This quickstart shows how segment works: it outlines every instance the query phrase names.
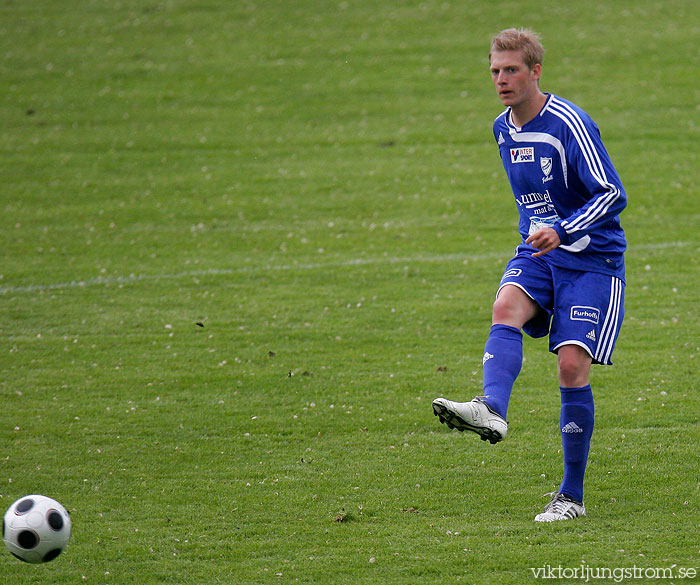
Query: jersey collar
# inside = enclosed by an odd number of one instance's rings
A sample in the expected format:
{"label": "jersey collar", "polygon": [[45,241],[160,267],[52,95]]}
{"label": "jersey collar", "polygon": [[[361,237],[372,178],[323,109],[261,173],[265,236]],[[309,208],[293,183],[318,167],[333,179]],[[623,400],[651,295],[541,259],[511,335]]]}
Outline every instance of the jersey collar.
{"label": "jersey collar", "polygon": [[[508,106],[507,112],[505,118],[506,124],[508,127],[516,132],[520,132],[523,127],[516,126],[513,120],[512,115],[512,108]],[[527,123],[525,126],[527,126],[539,118],[541,118],[547,110],[551,101],[554,95],[550,93],[544,93],[547,95],[547,99],[545,102],[538,115]]]}

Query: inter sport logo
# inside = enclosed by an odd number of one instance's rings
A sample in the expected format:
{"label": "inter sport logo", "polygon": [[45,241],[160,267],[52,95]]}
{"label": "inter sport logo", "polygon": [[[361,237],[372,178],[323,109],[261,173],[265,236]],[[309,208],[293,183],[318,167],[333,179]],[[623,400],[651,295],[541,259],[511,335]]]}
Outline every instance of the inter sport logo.
{"label": "inter sport logo", "polygon": [[534,162],[534,147],[523,147],[519,148],[511,148],[510,151],[511,159],[511,163],[527,163]]}

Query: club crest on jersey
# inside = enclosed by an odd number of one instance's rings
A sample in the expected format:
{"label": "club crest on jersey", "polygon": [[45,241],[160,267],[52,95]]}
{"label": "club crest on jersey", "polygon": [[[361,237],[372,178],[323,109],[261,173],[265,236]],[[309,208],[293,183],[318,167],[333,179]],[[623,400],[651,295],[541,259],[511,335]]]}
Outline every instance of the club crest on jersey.
{"label": "club crest on jersey", "polygon": [[554,178],[551,176],[552,166],[552,157],[540,157],[540,161],[541,169],[544,175],[545,175],[542,180],[544,183],[552,180]]}
{"label": "club crest on jersey", "polygon": [[518,148],[510,148],[511,163],[515,164],[518,163],[529,163],[534,162],[534,147],[522,147]]}

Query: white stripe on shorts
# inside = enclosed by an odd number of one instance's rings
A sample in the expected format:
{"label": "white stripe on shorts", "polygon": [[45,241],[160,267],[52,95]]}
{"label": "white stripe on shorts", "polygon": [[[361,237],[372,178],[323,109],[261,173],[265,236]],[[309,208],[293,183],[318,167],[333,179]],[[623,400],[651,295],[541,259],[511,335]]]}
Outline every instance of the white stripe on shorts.
{"label": "white stripe on shorts", "polygon": [[622,282],[619,278],[611,277],[611,287],[609,304],[594,358],[597,361],[603,364],[610,364],[610,359],[618,331],[623,288]]}

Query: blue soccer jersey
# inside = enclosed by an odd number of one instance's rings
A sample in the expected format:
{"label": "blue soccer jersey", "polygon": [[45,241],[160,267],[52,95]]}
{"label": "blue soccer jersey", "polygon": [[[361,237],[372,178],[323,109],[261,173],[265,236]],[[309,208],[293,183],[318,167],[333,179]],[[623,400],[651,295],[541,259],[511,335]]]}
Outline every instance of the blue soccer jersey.
{"label": "blue soccer jersey", "polygon": [[509,107],[495,120],[493,129],[504,167],[512,188],[520,215],[519,230],[524,242],[528,236],[543,227],[552,227],[559,234],[561,246],[541,257],[554,265],[569,269],[600,272],[624,279],[624,253],[626,246],[625,235],[618,217],[626,205],[626,195],[620,179],[601,140],[598,128],[593,120],[576,105],[550,93],[545,105],[539,114],[521,128],[514,125]]}

